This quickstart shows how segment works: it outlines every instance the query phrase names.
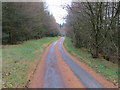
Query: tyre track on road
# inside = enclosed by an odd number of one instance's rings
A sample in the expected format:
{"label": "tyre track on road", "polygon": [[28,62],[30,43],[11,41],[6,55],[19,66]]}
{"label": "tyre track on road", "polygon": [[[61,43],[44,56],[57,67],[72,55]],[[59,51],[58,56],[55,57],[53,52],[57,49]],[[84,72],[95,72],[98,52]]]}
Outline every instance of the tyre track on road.
{"label": "tyre track on road", "polygon": [[50,48],[48,53],[46,57],[45,66],[44,82],[43,86],[44,84],[43,88],[54,88],[52,87],[57,88],[64,88],[63,79],[60,74],[60,71],[57,64],[57,60],[55,54],[54,53],[55,47],[59,40],[58,40],[54,42]]}
{"label": "tyre track on road", "polygon": [[85,71],[76,63],[65,53],[62,47],[62,46],[64,39],[63,37],[59,44],[58,49],[59,51],[61,56],[65,62],[67,64],[74,74],[80,81],[85,87],[90,88],[105,88],[98,82],[90,75]]}
{"label": "tyre track on road", "polygon": [[85,88],[83,84],[78,80],[80,79],[77,79],[77,78],[74,74],[69,67],[64,61],[62,57],[61,58],[60,54],[58,50],[59,42],[60,44],[61,40],[59,40],[55,47],[55,51],[54,51],[57,61],[58,66],[61,74],[62,75],[65,86],[64,88]]}
{"label": "tyre track on road", "polygon": [[[113,85],[103,78],[98,74],[97,74],[92,70],[88,67],[80,62],[68,53],[65,49],[63,45],[64,39],[65,38],[59,38],[61,39],[57,40],[50,45],[45,51],[41,59],[41,60],[40,64],[39,64],[33,79],[30,85],[30,88],[116,88]],[[96,77],[97,75],[98,77],[98,78]],[[105,84],[107,85],[104,85]]]}

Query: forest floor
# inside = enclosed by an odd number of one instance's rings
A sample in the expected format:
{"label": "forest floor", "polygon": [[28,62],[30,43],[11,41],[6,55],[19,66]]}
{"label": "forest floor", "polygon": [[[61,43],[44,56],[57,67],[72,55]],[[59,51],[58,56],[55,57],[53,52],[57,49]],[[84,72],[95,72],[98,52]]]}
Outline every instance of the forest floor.
{"label": "forest floor", "polygon": [[2,87],[5,88],[5,87],[10,88],[14,88],[23,87],[27,86],[27,85],[29,82],[29,78],[31,78],[33,73],[34,73],[34,71],[40,61],[40,59],[39,59],[44,51],[46,47],[48,47],[50,43],[51,43],[55,40],[59,38],[57,37],[48,37],[50,38],[45,38],[38,40],[32,40],[25,42],[21,44],[15,45],[3,45],[2,48]]}
{"label": "forest floor", "polygon": [[[117,87],[112,83],[107,80],[101,75],[97,73],[96,72],[95,70],[90,67],[92,66],[87,66],[90,64],[85,64],[85,61],[84,63],[80,61],[75,57],[68,53],[70,50],[73,50],[73,47],[69,48],[67,47],[67,50],[65,49],[67,45],[68,46],[71,46],[69,41],[71,40],[67,39],[66,38],[65,43],[64,40],[64,38],[60,38],[47,47],[47,48],[41,58],[41,62],[37,65],[39,66],[37,67],[33,77],[30,81],[29,88],[113,88]],[[97,63],[96,63],[95,67],[99,67]],[[104,71],[108,72],[107,71],[105,66]],[[83,54],[80,54],[81,58]],[[63,45],[63,44],[64,41],[65,47]],[[92,62],[94,63],[93,60]],[[103,67],[105,64],[102,66]],[[78,52],[77,54],[79,54]],[[102,64],[101,62],[100,64]],[[99,73],[99,70],[98,71]],[[68,52],[67,51],[68,50]]]}

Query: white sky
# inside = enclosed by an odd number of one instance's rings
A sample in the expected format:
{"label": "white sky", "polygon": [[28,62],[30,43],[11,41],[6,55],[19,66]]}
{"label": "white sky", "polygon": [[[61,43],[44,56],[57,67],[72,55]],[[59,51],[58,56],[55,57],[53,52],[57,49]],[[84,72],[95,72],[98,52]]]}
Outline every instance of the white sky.
{"label": "white sky", "polygon": [[48,6],[48,10],[49,10],[52,15],[53,13],[53,15],[55,18],[57,23],[61,24],[65,23],[65,20],[63,18],[68,14],[66,10],[64,9],[63,9],[62,5],[70,4],[71,0],[45,0]]}

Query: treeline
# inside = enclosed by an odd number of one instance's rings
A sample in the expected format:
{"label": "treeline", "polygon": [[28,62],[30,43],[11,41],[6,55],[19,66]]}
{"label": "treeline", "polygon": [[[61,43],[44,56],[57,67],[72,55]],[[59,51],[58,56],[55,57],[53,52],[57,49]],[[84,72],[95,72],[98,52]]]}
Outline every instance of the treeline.
{"label": "treeline", "polygon": [[59,34],[59,30],[58,25],[55,21],[54,17],[51,15],[49,13],[46,8],[45,3],[41,2],[7,2],[3,2],[2,5],[2,43],[5,44],[13,44],[20,43],[27,40],[34,39],[39,39],[44,37],[53,36],[57,36]]}
{"label": "treeline", "polygon": [[120,2],[80,2],[82,3],[77,2],[73,2],[70,6],[66,6],[67,9],[69,14],[68,14],[65,26],[64,26],[66,31],[66,35],[71,38],[73,43],[75,47],[80,48],[87,48],[88,52],[90,52],[93,58],[103,57],[105,59],[109,61],[116,62],[117,62],[119,57],[120,57],[120,52],[118,51],[120,46],[120,43],[118,42],[120,39],[119,31],[120,29]]}

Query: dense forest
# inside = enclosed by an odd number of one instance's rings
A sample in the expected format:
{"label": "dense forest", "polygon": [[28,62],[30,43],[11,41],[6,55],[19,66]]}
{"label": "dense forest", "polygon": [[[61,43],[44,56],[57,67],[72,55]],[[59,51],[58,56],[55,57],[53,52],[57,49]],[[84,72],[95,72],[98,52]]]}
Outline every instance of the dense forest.
{"label": "dense forest", "polygon": [[75,47],[80,48],[87,48],[88,52],[90,52],[93,58],[103,57],[105,59],[109,61],[111,61],[115,63],[117,62],[120,55],[119,49],[120,45],[119,41],[120,39],[119,31],[120,29],[120,2],[81,2],[83,3],[76,2],[72,2],[72,4],[70,5],[66,5],[65,7],[68,11],[68,15],[66,19],[66,24],[64,25],[64,29],[66,32],[66,36],[70,37]]}
{"label": "dense forest", "polygon": [[39,39],[43,37],[53,36],[57,36],[59,33],[59,27],[54,18],[52,15],[50,15],[46,7],[45,3],[41,2],[28,2],[24,3],[20,2],[5,2],[3,3],[2,4],[2,43],[5,44],[15,44],[32,39]]}
{"label": "dense forest", "polygon": [[68,12],[68,16],[66,18],[66,22],[61,30],[61,27],[59,32],[59,26],[52,15],[50,15],[44,2],[35,3],[31,2],[22,3],[17,3],[13,2],[9,3],[5,2],[7,3],[2,3],[2,43],[5,44],[15,44],[32,39],[39,39],[45,37],[54,36],[58,36],[61,31],[62,31],[63,35],[65,30],[66,36],[70,37],[72,41],[74,46],[78,48],[86,48],[91,54],[93,58],[103,57],[105,59],[109,61],[111,61],[115,63],[117,62],[119,57],[120,57],[119,46],[120,48],[120,41],[119,43],[120,37],[119,33],[120,27],[120,2],[72,2],[71,5],[66,5],[65,8],[66,8]]}

